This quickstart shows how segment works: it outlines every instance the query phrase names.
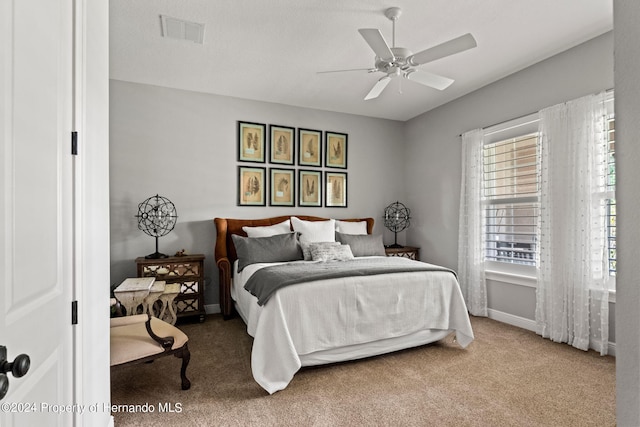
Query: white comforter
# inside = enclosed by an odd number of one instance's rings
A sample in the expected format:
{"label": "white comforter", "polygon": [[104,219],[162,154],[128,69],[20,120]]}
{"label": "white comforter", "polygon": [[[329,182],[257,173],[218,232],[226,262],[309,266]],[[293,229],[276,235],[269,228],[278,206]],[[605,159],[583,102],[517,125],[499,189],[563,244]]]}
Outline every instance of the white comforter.
{"label": "white comforter", "polygon": [[232,296],[240,313],[247,325],[248,332],[254,339],[252,354],[252,370],[254,378],[269,393],[284,389],[303,364],[305,356],[340,348],[365,347],[373,342],[373,347],[359,357],[392,351],[402,347],[394,346],[394,341],[414,337],[407,346],[424,344],[443,337],[455,330],[458,344],[464,349],[474,338],[465,304],[455,276],[448,272],[414,272],[316,281],[282,288],[262,307],[257,304],[257,299],[243,288],[248,277],[259,269],[272,264],[253,264],[235,275]]}

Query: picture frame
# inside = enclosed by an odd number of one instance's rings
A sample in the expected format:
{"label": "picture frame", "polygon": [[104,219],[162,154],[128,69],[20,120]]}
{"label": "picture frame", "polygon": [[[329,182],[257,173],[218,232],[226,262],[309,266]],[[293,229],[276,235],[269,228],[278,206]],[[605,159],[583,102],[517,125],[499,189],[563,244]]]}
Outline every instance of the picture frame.
{"label": "picture frame", "polygon": [[295,206],[296,195],[295,190],[295,169],[290,169],[270,168],[270,206]]}
{"label": "picture frame", "polygon": [[265,145],[266,124],[241,121],[237,121],[238,153],[238,161],[247,162],[265,163]]}
{"label": "picture frame", "polygon": [[333,132],[325,131],[325,166],[329,168],[336,168],[347,169],[348,134],[343,133]]}
{"label": "picture frame", "polygon": [[325,207],[347,207],[348,184],[347,179],[347,172],[325,172]]}
{"label": "picture frame", "polygon": [[237,202],[238,206],[265,206],[266,184],[266,171],[264,167],[260,167],[238,166],[238,198]]}
{"label": "picture frame", "polygon": [[305,207],[322,207],[322,171],[310,170],[298,169],[298,206]]}
{"label": "picture frame", "polygon": [[298,131],[298,165],[303,166],[322,167],[322,131],[318,130],[299,128]]}
{"label": "picture frame", "polygon": [[269,125],[270,133],[270,141],[269,148],[270,158],[270,163],[293,165],[295,164],[295,128],[286,126],[274,125]]}

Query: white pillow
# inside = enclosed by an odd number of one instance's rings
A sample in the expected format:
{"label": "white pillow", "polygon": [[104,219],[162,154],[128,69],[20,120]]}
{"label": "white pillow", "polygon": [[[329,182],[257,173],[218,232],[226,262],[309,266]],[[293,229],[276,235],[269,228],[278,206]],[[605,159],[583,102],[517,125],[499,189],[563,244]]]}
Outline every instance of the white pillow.
{"label": "white pillow", "polygon": [[275,235],[283,234],[287,234],[291,232],[290,225],[290,220],[289,219],[277,224],[269,226],[252,227],[246,226],[241,227],[246,234],[247,232],[247,236],[252,238],[259,237],[269,237]]}
{"label": "white pillow", "polygon": [[317,242],[335,242],[335,220],[331,219],[326,221],[310,221],[302,220],[296,217],[291,217],[291,222],[293,226],[293,230],[300,233],[300,242],[306,243]]}
{"label": "white pillow", "polygon": [[367,235],[367,222],[365,221],[353,222],[336,220],[336,231],[344,234],[357,235]]}

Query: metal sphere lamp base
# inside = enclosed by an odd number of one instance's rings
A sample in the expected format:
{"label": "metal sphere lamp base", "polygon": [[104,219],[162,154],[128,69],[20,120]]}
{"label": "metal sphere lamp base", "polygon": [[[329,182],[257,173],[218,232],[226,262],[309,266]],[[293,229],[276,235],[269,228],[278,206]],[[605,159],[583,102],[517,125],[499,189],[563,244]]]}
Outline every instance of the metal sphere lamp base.
{"label": "metal sphere lamp base", "polygon": [[384,224],[387,229],[394,232],[394,244],[386,246],[388,248],[402,248],[403,246],[397,243],[397,233],[404,230],[410,226],[410,210],[403,204],[398,201],[391,204],[385,208],[384,215]]}
{"label": "metal sphere lamp base", "polygon": [[145,259],[157,259],[168,258],[168,256],[159,252],[158,247],[158,238],[167,235],[175,226],[177,219],[177,213],[174,204],[168,199],[157,194],[154,196],[150,197],[138,205],[138,212],[136,216],[138,219],[138,228],[148,235],[155,238],[155,252],[145,256]]}
{"label": "metal sphere lamp base", "polygon": [[156,247],[155,245],[156,250],[155,253],[150,254],[145,256],[145,259],[157,259],[168,258],[168,255],[161,253],[158,250],[158,237],[155,237],[156,243]]}
{"label": "metal sphere lamp base", "polygon": [[403,246],[397,243],[397,231],[394,231],[394,244],[392,244],[385,247],[389,248],[403,248]]}

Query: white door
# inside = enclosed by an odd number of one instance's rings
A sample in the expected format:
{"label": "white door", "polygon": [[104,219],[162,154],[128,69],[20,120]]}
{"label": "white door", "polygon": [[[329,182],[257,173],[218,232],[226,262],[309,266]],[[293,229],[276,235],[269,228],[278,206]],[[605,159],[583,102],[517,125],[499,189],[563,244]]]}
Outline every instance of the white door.
{"label": "white door", "polygon": [[68,426],[73,424],[74,415],[66,411],[73,402],[73,358],[71,312],[73,280],[73,187],[73,162],[70,148],[72,115],[72,0],[0,0],[0,329],[0,346],[6,346],[9,362],[23,352],[30,357],[31,367],[23,378],[15,378],[8,372],[9,387],[7,395],[0,402],[0,426]]}

